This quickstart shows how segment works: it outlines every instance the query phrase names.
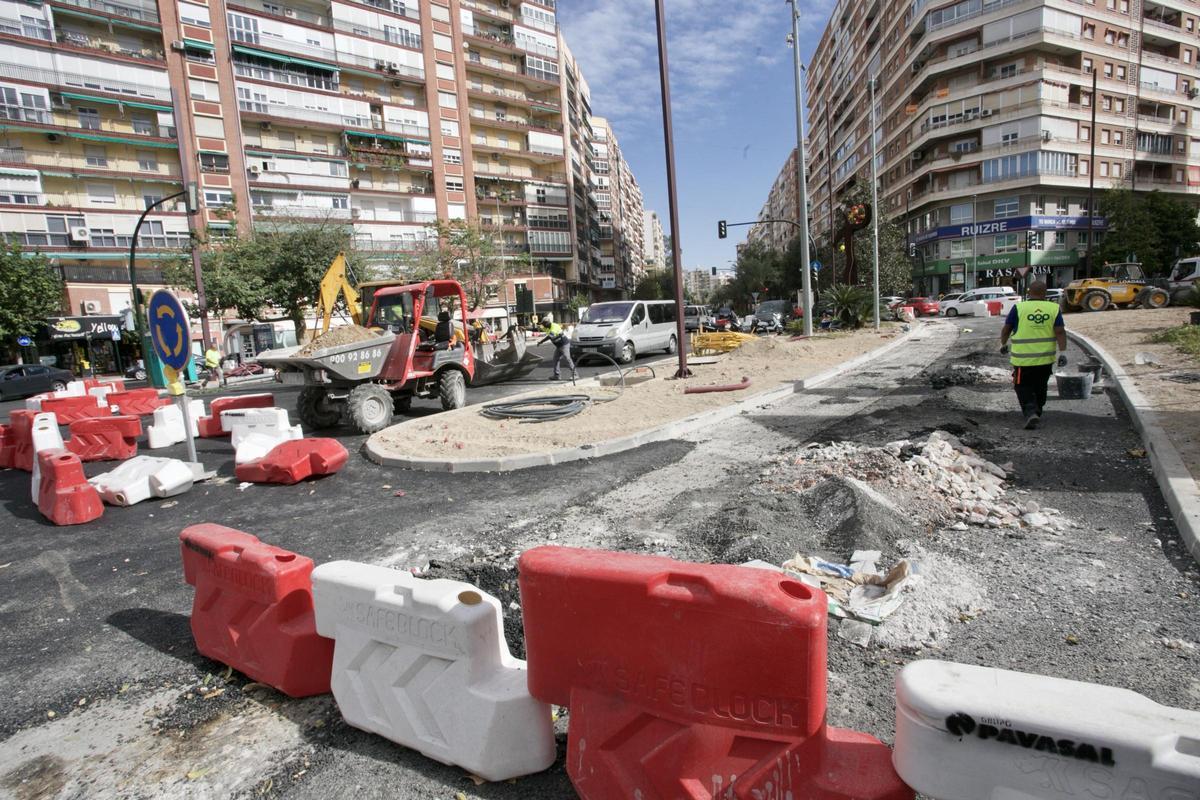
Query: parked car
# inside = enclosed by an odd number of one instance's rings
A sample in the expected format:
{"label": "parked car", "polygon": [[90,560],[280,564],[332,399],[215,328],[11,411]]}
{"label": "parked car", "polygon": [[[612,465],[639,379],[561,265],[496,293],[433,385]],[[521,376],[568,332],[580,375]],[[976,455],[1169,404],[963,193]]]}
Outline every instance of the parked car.
{"label": "parked car", "polygon": [[901,307],[912,307],[916,317],[927,316],[938,316],[940,305],[938,301],[927,297],[914,297],[905,299],[893,307],[898,311]]}
{"label": "parked car", "polygon": [[1046,292],[1046,300],[1052,302],[1061,304],[1064,293],[1062,289],[1048,289]]}
{"label": "parked car", "polygon": [[944,297],[940,303],[941,313],[949,318],[965,314],[973,314],[975,309],[972,303],[994,300],[1017,299],[1016,290],[1009,286],[977,288],[964,292],[951,302]]}
{"label": "parked car", "polygon": [[68,382],[75,380],[75,376],[67,370],[39,365],[9,365],[0,367],[0,400],[18,399],[45,392],[66,390]]}
{"label": "parked car", "polygon": [[702,326],[705,330],[714,328],[712,316],[707,307],[696,305],[686,305],[684,312],[685,331],[691,332],[699,330]]}
{"label": "parked car", "polygon": [[741,331],[741,322],[736,312],[729,308],[722,308],[716,314],[714,320],[714,327],[718,330],[723,331],[727,330],[734,331]]}
{"label": "parked car", "polygon": [[597,303],[589,306],[571,333],[571,356],[577,361],[592,353],[602,353],[624,364],[631,363],[639,354],[654,350],[675,353],[678,346],[676,329],[677,313],[674,301],[621,301]]}
{"label": "parked car", "polygon": [[905,298],[898,296],[884,296],[880,298],[880,308],[891,309],[901,304]]}

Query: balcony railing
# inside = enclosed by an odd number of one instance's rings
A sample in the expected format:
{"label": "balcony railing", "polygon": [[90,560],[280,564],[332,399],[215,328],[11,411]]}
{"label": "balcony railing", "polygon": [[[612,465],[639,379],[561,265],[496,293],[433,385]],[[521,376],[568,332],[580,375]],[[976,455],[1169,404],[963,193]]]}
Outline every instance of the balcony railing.
{"label": "balcony railing", "polygon": [[272,3],[268,4],[260,0],[235,0],[229,5],[239,6],[251,11],[288,19],[292,19],[323,27],[330,27],[331,21],[329,16],[287,6]]}
{"label": "balcony railing", "polygon": [[254,205],[254,214],[262,216],[277,216],[305,218],[351,219],[351,210],[347,208],[339,208],[311,206],[295,204]]}
{"label": "balcony railing", "polygon": [[425,73],[423,67],[415,67],[397,62],[384,61],[377,58],[357,55],[345,52],[339,52],[336,57],[339,63],[356,65],[383,73],[382,77],[407,77],[417,79],[424,79]]}
{"label": "balcony railing", "polygon": [[344,20],[336,19],[332,22],[334,29],[341,32],[366,37],[417,50],[422,49],[422,37],[407,30],[398,28],[386,29],[380,29]]}
{"label": "balcony railing", "polygon": [[418,6],[415,0],[381,0],[353,0],[353,1],[365,6],[384,10],[402,16],[416,20],[420,20]]}
{"label": "balcony railing", "polygon": [[160,62],[166,58],[163,51],[148,47],[141,48],[137,50],[122,47],[110,41],[97,37],[66,31],[59,31],[57,38],[60,43],[110,53],[140,60]]}
{"label": "balcony railing", "polygon": [[295,120],[313,122],[321,124],[359,128],[380,128],[381,124],[373,124],[372,120],[366,117],[358,117],[331,112],[298,108],[294,106],[271,104],[238,99],[239,109],[245,112],[268,115],[287,120]]}
{"label": "balcony railing", "polygon": [[511,10],[507,8],[503,8],[491,3],[477,2],[477,0],[459,0],[462,7],[478,11],[488,16],[513,21],[515,17]]}
{"label": "balcony railing", "polygon": [[0,77],[63,86],[87,89],[121,95],[164,100],[171,100],[170,88],[159,88],[145,84],[116,80],[99,74],[85,75],[12,63],[13,55],[7,55],[0,47]]}
{"label": "balcony railing", "polygon": [[149,162],[135,158],[117,157],[92,158],[91,164],[84,155],[69,155],[59,151],[8,147],[0,147],[0,162],[8,164],[21,164],[32,168],[51,167],[62,169],[99,169],[125,172],[130,177],[179,177],[180,169],[177,162],[163,161]]}
{"label": "balcony railing", "polygon": [[123,0],[117,3],[110,0],[56,0],[59,2],[94,11],[158,24],[160,20],[158,12],[157,3],[152,0]]}
{"label": "balcony railing", "polygon": [[393,211],[386,209],[378,209],[354,207],[353,212],[353,218],[363,221],[396,222],[420,224],[429,224],[437,221],[437,214],[433,212],[401,211]]}
{"label": "balcony railing", "polygon": [[511,126],[557,133],[563,133],[562,124],[554,124],[535,121],[531,119],[513,118],[506,115],[503,116],[477,109],[470,109],[470,116],[488,123],[492,123],[504,126]]}
{"label": "balcony railing", "polygon": [[[117,267],[110,267],[83,265],[62,264],[59,268],[64,280],[71,282],[128,284],[130,278],[127,266]],[[164,277],[160,269],[137,268],[137,279],[144,285],[164,283]],[[139,244],[141,248],[156,247],[183,247],[187,241],[177,244],[150,244],[148,235],[143,234],[139,235]]]}
{"label": "balcony railing", "polygon": [[21,106],[15,106],[0,104],[0,120],[9,120],[43,124],[54,124],[53,116],[48,110]]}
{"label": "balcony railing", "polygon": [[[286,53],[305,55],[331,60],[337,56],[333,46],[315,45],[257,31],[234,27],[230,24],[230,36],[233,41],[255,46],[271,48]],[[241,16],[230,12],[230,18]]]}

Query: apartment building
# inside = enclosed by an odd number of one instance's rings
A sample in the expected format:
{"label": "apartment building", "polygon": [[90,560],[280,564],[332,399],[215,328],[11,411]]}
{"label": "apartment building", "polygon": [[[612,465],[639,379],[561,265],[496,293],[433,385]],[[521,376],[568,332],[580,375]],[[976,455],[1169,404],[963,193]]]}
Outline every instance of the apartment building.
{"label": "apartment building", "polygon": [[535,278],[549,279],[564,299],[573,287],[599,287],[586,219],[575,220],[574,185],[589,187],[590,176],[572,169],[589,158],[576,155],[578,125],[592,110],[567,116],[584,83],[575,64],[564,81],[564,50],[552,0],[214,0],[193,3],[181,0],[0,0],[0,233],[50,256],[65,278],[73,312],[111,314],[129,304],[127,257],[134,224],[147,205],[182,190],[186,179],[197,182],[202,209],[191,217],[179,201],[151,213],[141,235],[137,266],[141,286],[162,285],[156,264],[186,248],[190,223],[201,237],[269,223],[328,219],[351,227],[358,247],[388,261],[402,260],[420,244],[435,219],[470,219],[495,232],[509,258],[528,253]]}
{"label": "apartment building", "polygon": [[773,183],[767,198],[758,214],[758,222],[750,227],[746,241],[780,252],[784,251],[797,232],[795,225],[784,222],[772,222],[768,220],[789,220],[793,222],[799,222],[799,194],[797,190],[797,152],[794,147]]}
{"label": "apartment building", "polygon": [[640,274],[641,232],[643,207],[641,191],[623,155],[611,126],[605,118],[594,116],[590,119],[592,159],[592,198],[596,205],[599,220],[600,282],[606,293],[603,299],[615,299],[626,295],[633,289]]}
{"label": "apartment building", "polygon": [[[1194,197],[1200,190],[1200,136],[1196,126],[1200,8],[1190,0],[876,0],[867,3],[839,0],[809,68],[810,186],[816,235],[826,241],[841,197],[854,182],[869,180],[871,135],[877,140],[881,212],[903,224],[916,248],[914,283],[918,291],[936,293],[1011,281],[1028,259],[1035,274],[1060,287],[1076,273],[1090,244],[1104,236],[1104,219],[1089,219],[1088,185],[1094,177],[1097,194],[1117,185]],[[869,130],[869,79],[878,74],[877,130]],[[1032,246],[1026,254],[1026,231],[1033,231]]]}
{"label": "apartment building", "polygon": [[657,272],[666,269],[666,247],[663,227],[660,217],[656,211],[645,209],[643,213],[643,246],[642,255],[645,271],[650,272]]}
{"label": "apartment building", "polygon": [[684,287],[688,297],[699,303],[708,303],[714,293],[723,285],[731,281],[733,277],[732,273],[725,271],[721,271],[714,275],[711,268],[684,270]]}

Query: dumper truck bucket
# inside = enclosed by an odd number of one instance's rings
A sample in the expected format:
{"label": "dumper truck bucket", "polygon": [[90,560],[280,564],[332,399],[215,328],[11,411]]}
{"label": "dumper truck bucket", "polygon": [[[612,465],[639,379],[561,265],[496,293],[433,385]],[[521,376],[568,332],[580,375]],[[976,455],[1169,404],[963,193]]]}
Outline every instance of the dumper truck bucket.
{"label": "dumper truck bucket", "polygon": [[308,373],[319,370],[326,371],[331,379],[348,382],[356,382],[370,380],[378,376],[383,369],[396,335],[390,331],[371,339],[327,348],[312,349],[311,344],[301,348],[288,348],[266,351],[258,355],[257,359],[260,364],[271,366],[283,372],[287,371]]}
{"label": "dumper truck bucket", "polygon": [[474,378],[471,382],[471,386],[484,386],[516,379],[528,374],[534,370],[542,361],[542,357],[526,350],[519,358],[516,351],[511,349],[500,352],[495,359],[490,362],[486,362],[481,358],[476,362]]}

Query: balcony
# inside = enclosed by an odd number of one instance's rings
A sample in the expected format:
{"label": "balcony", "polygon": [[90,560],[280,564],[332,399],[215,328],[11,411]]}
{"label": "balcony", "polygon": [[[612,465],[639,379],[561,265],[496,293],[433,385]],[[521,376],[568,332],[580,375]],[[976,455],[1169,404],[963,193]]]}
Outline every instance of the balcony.
{"label": "balcony", "polygon": [[377,149],[352,147],[349,160],[356,165],[372,166],[391,171],[413,170],[418,171],[432,171],[432,160],[427,156],[407,154],[402,151],[390,151],[384,148]]}
{"label": "balcony", "polygon": [[87,89],[135,98],[146,98],[170,101],[171,97],[170,88],[161,88],[144,84],[117,80],[98,74],[86,75],[7,62],[13,56],[4,54],[3,48],[0,48],[0,77],[59,86]]}
{"label": "balcony", "polygon": [[500,7],[491,3],[481,2],[478,0],[460,0],[460,5],[465,8],[470,9],[477,15],[481,15],[487,17],[512,22],[515,20],[515,16],[510,9]]}
{"label": "balcony", "polygon": [[136,50],[123,47],[102,37],[64,31],[58,31],[57,40],[60,44],[68,45],[75,48],[93,50],[134,59],[161,64],[165,59],[165,53],[160,49],[149,47],[143,47]]}
{"label": "balcony", "polygon": [[473,149],[483,152],[501,154],[511,157],[525,158],[542,164],[557,163],[564,160],[565,156],[562,152],[552,152],[528,147],[519,143],[506,144],[491,143],[486,140],[472,140]]}
{"label": "balcony", "polygon": [[272,204],[270,205],[255,205],[252,210],[256,216],[267,217],[286,217],[310,219],[324,219],[349,220],[351,216],[351,210],[347,208],[338,208],[302,205],[298,204]]}
{"label": "balcony", "polygon": [[340,32],[372,39],[407,48],[418,50],[422,50],[422,37],[403,29],[380,29],[343,20],[334,19],[333,28]]}
{"label": "balcony", "polygon": [[0,147],[0,163],[23,166],[36,169],[48,168],[75,171],[104,171],[119,172],[125,177],[147,180],[161,179],[176,183],[181,175],[178,161],[149,162],[141,159],[117,156],[94,157],[90,159],[83,154],[72,154],[54,150],[31,149],[19,147]]}
{"label": "balcony", "polygon": [[26,17],[20,20],[0,17],[0,33],[18,37],[44,41],[54,41],[53,32],[45,20],[33,17]]}
{"label": "balcony", "polygon": [[128,19],[151,23],[158,25],[160,21],[157,5],[153,0],[123,0],[119,2],[113,2],[109,0],[55,0],[55,2],[109,15],[119,16]]}
{"label": "balcony", "polygon": [[425,77],[424,67],[415,67],[395,62],[389,62],[370,57],[343,52],[338,52],[337,57],[338,63],[354,65],[379,72],[381,78],[385,78],[423,82]]}
{"label": "balcony", "polygon": [[331,25],[331,18],[326,15],[296,8],[273,3],[266,3],[261,0],[235,0],[227,5],[228,7],[235,10],[241,9],[252,13],[270,16],[280,19],[301,21],[309,24],[327,28]]}
{"label": "balcony", "polygon": [[[333,46],[316,45],[261,33],[255,30],[249,30],[235,27],[231,25],[229,29],[231,41],[254,46],[268,48],[289,55],[303,55],[333,62],[336,58],[336,52]],[[231,13],[229,17],[234,18],[241,16]]]}
{"label": "balcony", "polygon": [[493,112],[476,109],[471,109],[469,113],[473,120],[479,120],[481,124],[509,129],[546,131],[552,133],[563,133],[562,124],[539,122],[532,119],[515,118]]}
{"label": "balcony", "polygon": [[336,72],[322,73],[285,68],[275,63],[268,63],[263,59],[257,59],[253,62],[249,61],[247,56],[235,52],[233,63],[235,75],[241,77],[287,85],[336,92],[339,86]]}
{"label": "balcony", "polygon": [[342,128],[346,127],[370,129],[382,127],[381,123],[376,123],[365,117],[347,116],[334,112],[306,109],[288,105],[281,105],[257,102],[243,99],[238,99],[238,107],[242,112],[273,117],[292,122],[308,122]]}
{"label": "balcony", "polygon": [[409,0],[409,3],[404,0],[353,0],[353,2],[369,7],[382,10],[394,14],[416,20],[420,19],[419,11],[415,0]]}
{"label": "balcony", "polygon": [[437,222],[437,215],[433,212],[421,212],[409,210],[399,211],[382,208],[359,207],[355,206],[353,210],[353,218],[360,221],[393,222],[428,225]]}
{"label": "balcony", "polygon": [[331,189],[349,191],[351,184],[349,177],[286,172],[271,170],[264,171],[251,169],[249,176],[251,185],[293,186],[297,187]]}
{"label": "balcony", "polygon": [[[492,59],[485,59],[477,51],[468,51],[466,63],[467,70],[484,71],[518,81],[536,88],[548,89],[547,84],[558,85],[558,75],[527,67],[519,67],[511,63]],[[559,107],[559,103],[555,99],[554,106]]]}

